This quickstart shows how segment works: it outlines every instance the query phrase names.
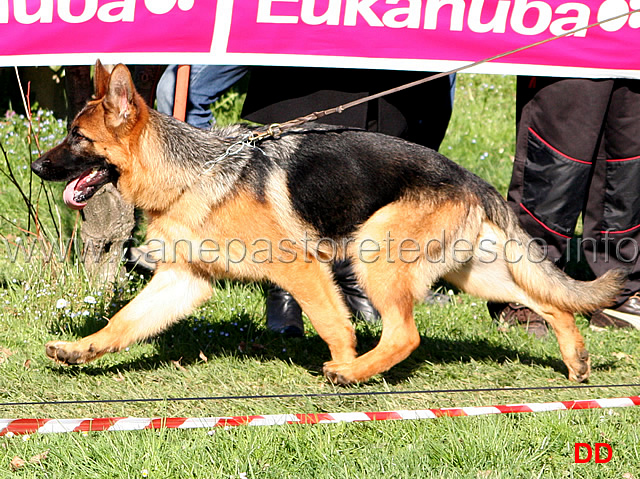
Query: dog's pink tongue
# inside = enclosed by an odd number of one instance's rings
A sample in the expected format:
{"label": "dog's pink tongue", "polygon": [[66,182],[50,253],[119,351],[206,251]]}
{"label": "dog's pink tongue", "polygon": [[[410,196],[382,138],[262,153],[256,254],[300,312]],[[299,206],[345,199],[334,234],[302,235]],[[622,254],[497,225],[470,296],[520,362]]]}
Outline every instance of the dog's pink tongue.
{"label": "dog's pink tongue", "polygon": [[76,210],[80,210],[86,206],[86,203],[81,203],[75,200],[75,188],[80,178],[77,178],[69,183],[65,188],[63,194],[63,199],[65,204],[70,208]]}

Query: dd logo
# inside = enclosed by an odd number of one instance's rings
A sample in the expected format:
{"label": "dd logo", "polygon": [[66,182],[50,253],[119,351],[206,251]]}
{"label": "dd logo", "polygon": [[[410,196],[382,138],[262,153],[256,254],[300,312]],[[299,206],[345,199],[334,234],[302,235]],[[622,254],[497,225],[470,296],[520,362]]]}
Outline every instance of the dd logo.
{"label": "dd logo", "polygon": [[[594,455],[595,457],[595,463],[607,463],[612,459],[613,453],[612,447],[606,443],[596,443],[593,447],[587,443],[575,443],[574,448],[574,463],[587,463],[591,461]],[[606,449],[607,453],[606,457],[602,457],[601,454],[602,449]]]}

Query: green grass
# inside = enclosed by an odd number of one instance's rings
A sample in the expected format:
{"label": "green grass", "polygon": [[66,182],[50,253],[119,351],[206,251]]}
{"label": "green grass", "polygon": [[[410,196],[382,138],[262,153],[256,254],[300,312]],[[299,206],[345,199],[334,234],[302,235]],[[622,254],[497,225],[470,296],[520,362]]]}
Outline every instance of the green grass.
{"label": "green grass", "polygon": [[510,181],[515,145],[515,76],[458,74],[456,82],[456,89],[453,115],[440,151],[487,181],[505,195]]}
{"label": "green grass", "polygon": [[[416,319],[422,339],[421,347],[404,362],[367,383],[347,389],[331,386],[321,375],[322,362],[328,359],[328,350],[307,321],[305,338],[285,339],[265,329],[263,290],[256,284],[217,283],[213,298],[195,313],[156,338],[78,368],[61,368],[44,357],[43,343],[56,338],[72,340],[102,328],[110,315],[136,294],[146,279],[132,272],[125,283],[95,290],[85,282],[81,265],[70,263],[61,268],[35,261],[13,265],[5,258],[9,271],[0,290],[0,402],[333,393],[569,385],[554,336],[539,341],[519,329],[499,330],[488,316],[484,302],[466,295],[455,295],[455,304],[443,307],[417,306]],[[621,409],[455,418],[415,421],[206,430],[113,432],[0,438],[0,477],[57,478],[388,478],[640,478],[639,409]],[[0,406],[0,418],[45,417],[67,418],[120,416],[177,417],[396,410],[538,402],[637,395],[637,389],[619,389],[468,392],[371,396],[241,399],[198,401],[31,406]],[[456,108],[442,152],[491,181],[504,193],[509,180],[513,150],[514,82],[512,77],[463,75],[458,78]],[[591,331],[585,318],[577,319],[592,356],[592,384],[640,383],[640,331]],[[27,224],[22,206],[13,186],[2,182],[0,199],[10,215],[0,225],[0,230],[6,237]],[[573,464],[573,445],[577,442],[607,442],[613,446],[614,459],[606,464]],[[357,324],[360,351],[373,348],[381,332],[378,325]],[[26,459],[49,450],[45,460],[11,473],[9,463],[16,456]],[[9,157],[13,165],[31,161],[24,145],[16,145]],[[60,221],[68,235],[76,216],[60,207]]]}

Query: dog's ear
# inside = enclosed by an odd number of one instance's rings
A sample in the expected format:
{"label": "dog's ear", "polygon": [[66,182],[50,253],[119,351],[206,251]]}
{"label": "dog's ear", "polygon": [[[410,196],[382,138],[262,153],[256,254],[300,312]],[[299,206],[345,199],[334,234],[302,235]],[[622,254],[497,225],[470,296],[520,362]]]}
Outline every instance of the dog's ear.
{"label": "dog's ear", "polygon": [[111,127],[118,127],[134,119],[133,117],[137,111],[134,102],[136,92],[131,75],[127,67],[122,64],[118,64],[114,69],[109,77],[105,95],[103,101],[106,109],[112,115],[109,122]]}
{"label": "dog's ear", "polygon": [[95,98],[102,98],[106,93],[109,81],[109,74],[105,67],[102,64],[99,59],[96,62],[94,72],[94,90]]}

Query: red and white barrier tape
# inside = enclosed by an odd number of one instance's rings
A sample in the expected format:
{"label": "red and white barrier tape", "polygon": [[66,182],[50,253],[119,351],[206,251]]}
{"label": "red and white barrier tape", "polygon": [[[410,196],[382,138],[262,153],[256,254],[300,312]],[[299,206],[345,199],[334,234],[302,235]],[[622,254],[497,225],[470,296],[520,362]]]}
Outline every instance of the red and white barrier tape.
{"label": "red and white barrier tape", "polygon": [[177,429],[231,427],[244,425],[251,426],[271,426],[289,424],[325,424],[345,422],[364,422],[371,421],[433,419],[445,416],[474,416],[494,414],[503,414],[565,410],[595,409],[640,406],[640,395],[630,397],[539,403],[532,403],[494,406],[370,412],[327,413],[307,414],[284,414],[251,416],[184,418],[144,418],[122,417],[72,419],[0,419],[0,436],[40,433],[57,433],[95,431],[125,431],[168,428]]}

